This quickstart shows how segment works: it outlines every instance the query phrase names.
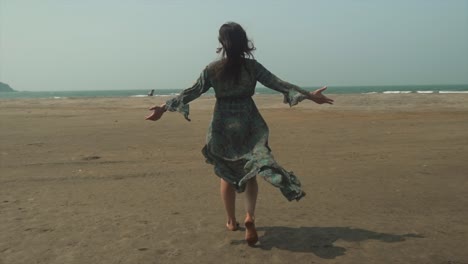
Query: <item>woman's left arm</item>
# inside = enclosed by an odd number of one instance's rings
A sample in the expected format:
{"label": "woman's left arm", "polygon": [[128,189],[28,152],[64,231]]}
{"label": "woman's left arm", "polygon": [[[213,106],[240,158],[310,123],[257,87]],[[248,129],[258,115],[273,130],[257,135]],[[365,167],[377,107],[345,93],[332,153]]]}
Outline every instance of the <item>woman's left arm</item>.
{"label": "woman's left arm", "polygon": [[278,91],[284,95],[284,103],[288,103],[291,107],[306,99],[311,100],[319,104],[327,103],[329,104],[333,104],[333,100],[323,95],[322,92],[328,88],[325,86],[312,92],[307,91],[303,89],[296,85],[287,82],[282,80],[267,70],[264,66],[257,62],[255,62],[256,79],[265,86],[271,89]]}

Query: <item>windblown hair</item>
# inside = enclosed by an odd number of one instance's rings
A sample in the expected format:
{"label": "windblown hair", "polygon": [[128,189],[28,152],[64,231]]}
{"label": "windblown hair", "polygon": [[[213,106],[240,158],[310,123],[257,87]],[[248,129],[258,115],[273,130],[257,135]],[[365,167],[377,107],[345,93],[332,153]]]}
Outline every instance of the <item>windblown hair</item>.
{"label": "windblown hair", "polygon": [[247,37],[247,35],[243,28],[238,24],[234,22],[229,22],[222,25],[219,30],[219,35],[218,39],[222,47],[218,48],[217,53],[222,53],[222,58],[215,69],[217,77],[224,81],[231,81],[238,82],[242,68],[245,64],[245,58],[254,58],[252,53],[255,49],[253,43]]}

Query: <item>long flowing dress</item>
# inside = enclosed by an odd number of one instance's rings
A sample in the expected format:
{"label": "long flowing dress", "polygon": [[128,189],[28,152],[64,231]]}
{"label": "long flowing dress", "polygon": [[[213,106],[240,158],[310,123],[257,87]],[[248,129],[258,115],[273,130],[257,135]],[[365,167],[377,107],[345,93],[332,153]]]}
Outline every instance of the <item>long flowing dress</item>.
{"label": "long flowing dress", "polygon": [[259,112],[252,98],[255,92],[256,81],[258,81],[266,87],[276,90],[284,95],[284,102],[292,106],[307,98],[308,92],[294,85],[280,79],[270,72],[256,60],[246,59],[238,80],[229,82],[219,80],[214,72],[214,65],[220,61],[212,63],[205,68],[193,86],[181,92],[178,96],[167,101],[166,106],[169,111],[177,111],[183,114],[188,121],[189,109],[188,103],[197,98],[212,87],[214,88],[216,101],[212,120],[207,132],[206,143],[202,150],[207,162],[213,165],[215,174],[230,183],[239,192],[244,192],[247,180],[259,175],[274,186],[280,189],[283,195],[290,201],[302,198],[305,194],[301,189],[301,183],[291,171],[287,171],[276,162],[268,145],[269,129]]}

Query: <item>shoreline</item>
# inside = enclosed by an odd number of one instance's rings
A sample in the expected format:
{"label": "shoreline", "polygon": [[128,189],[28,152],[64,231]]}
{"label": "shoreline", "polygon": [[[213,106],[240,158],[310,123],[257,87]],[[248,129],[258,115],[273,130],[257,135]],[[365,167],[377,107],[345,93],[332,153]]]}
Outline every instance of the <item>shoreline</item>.
{"label": "shoreline", "polygon": [[[397,85],[391,86],[387,85],[369,86],[328,86],[327,92],[331,94],[406,94],[410,93],[421,94],[433,94],[431,93],[449,94],[453,93],[458,94],[468,94],[468,84],[456,84],[452,85]],[[6,99],[17,98],[53,98],[90,97],[146,97],[151,88],[147,89],[113,90],[86,90],[64,91],[57,90],[53,91],[21,91],[14,93],[4,93],[0,92],[0,98]],[[155,96],[172,96],[180,93],[184,87],[173,89],[155,89]],[[277,93],[270,89],[263,87],[256,87],[256,94],[265,95]],[[311,91],[321,87],[307,87],[303,86],[302,88]],[[205,93],[209,95],[214,95],[214,90],[210,89]]]}
{"label": "shoreline", "polygon": [[[339,111],[343,110],[380,111],[432,111],[468,110],[468,94],[413,94],[327,94],[325,95],[335,100],[334,105],[320,105],[310,102],[304,101],[291,108],[296,109],[308,109],[313,108],[319,111]],[[152,97],[88,97],[58,98],[28,98],[0,99],[0,107],[17,107],[21,108],[23,104],[31,104],[37,107],[46,107],[50,105],[68,107],[75,104],[79,107],[90,106],[93,102],[98,106],[116,108],[144,108],[156,104],[161,104],[175,96],[156,96]],[[280,94],[257,94],[252,97],[259,108],[289,108],[282,100],[283,96]],[[215,99],[214,95],[206,95],[196,99],[190,103],[192,110],[212,108],[214,105]]]}

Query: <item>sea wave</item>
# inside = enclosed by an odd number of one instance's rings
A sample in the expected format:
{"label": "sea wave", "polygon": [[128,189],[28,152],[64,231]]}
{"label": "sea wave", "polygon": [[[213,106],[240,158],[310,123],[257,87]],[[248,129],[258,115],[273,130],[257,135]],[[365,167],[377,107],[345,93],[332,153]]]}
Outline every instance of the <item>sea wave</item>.
{"label": "sea wave", "polygon": [[438,92],[442,94],[446,94],[461,93],[468,93],[468,91],[440,91]]}
{"label": "sea wave", "polygon": [[400,94],[400,93],[404,94],[411,93],[411,91],[383,91],[383,94]]}
{"label": "sea wave", "polygon": [[137,98],[150,97],[170,97],[177,96],[181,93],[171,93],[167,94],[154,94],[151,96],[142,94],[138,95],[130,95],[129,97]]}

